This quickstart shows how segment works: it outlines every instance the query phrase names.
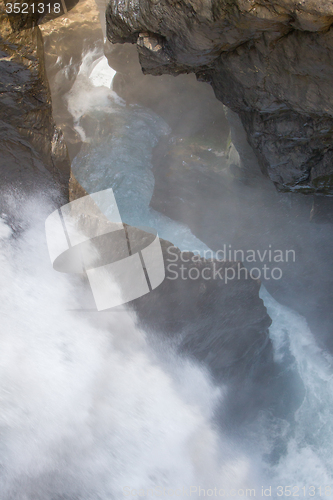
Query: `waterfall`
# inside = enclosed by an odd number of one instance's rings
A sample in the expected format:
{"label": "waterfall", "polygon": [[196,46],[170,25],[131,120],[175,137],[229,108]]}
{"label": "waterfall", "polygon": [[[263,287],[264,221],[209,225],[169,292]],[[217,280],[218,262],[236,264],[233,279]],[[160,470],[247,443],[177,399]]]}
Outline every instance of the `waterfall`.
{"label": "waterfall", "polygon": [[[328,353],[319,348],[304,318],[291,310],[275,301],[262,285],[261,296],[273,321],[270,331],[270,336],[273,343],[275,361],[282,364],[288,359],[287,366],[296,372],[300,382],[300,402],[292,418],[288,420],[272,415],[263,415],[261,423],[264,427],[260,429],[261,437],[257,436],[260,457],[253,460],[261,462],[261,481],[264,488],[272,488],[272,496],[278,498],[287,485],[293,486],[292,495],[307,498],[323,495],[330,498],[333,494],[330,488],[333,470],[331,454],[332,428],[330,415],[332,410],[332,360]],[[160,214],[149,207],[155,181],[151,172],[151,150],[160,136],[168,133],[168,128],[164,121],[150,110],[134,105],[127,107],[112,90],[102,86],[93,88],[89,66],[84,62],[80,80],[67,97],[70,109],[79,124],[86,109],[78,112],[74,103],[84,88],[90,87],[93,95],[108,95],[108,104],[103,109],[102,101],[96,98],[97,106],[89,109],[89,114],[103,120],[101,111],[108,114],[109,129],[92,142],[89,138],[86,146],[74,161],[73,168],[76,177],[89,193],[110,187],[114,190],[123,220],[129,224],[153,226],[160,235],[182,249],[205,251],[208,247],[191,233],[189,228]],[[283,450],[277,459],[272,459],[272,452],[277,438]],[[112,128],[115,132],[113,138],[108,136]]]}
{"label": "waterfall", "polygon": [[255,487],[255,471],[248,456],[217,429],[213,421],[214,409],[223,399],[223,388],[216,387],[206,372],[195,363],[175,357],[170,351],[167,365],[162,363],[146,341],[146,334],[138,328],[134,314],[126,309],[100,313],[82,310],[88,292],[82,281],[54,271],[50,265],[44,231],[44,219],[53,209],[40,199],[29,199],[25,205],[24,228],[19,237],[3,215],[0,223],[1,311],[0,392],[1,465],[0,484],[1,496],[4,500],[107,499],[139,496],[139,492],[164,491],[163,496],[175,496],[174,490],[188,491],[192,488],[192,497],[198,497],[195,488],[237,489]]}
{"label": "waterfall", "polygon": [[[316,341],[305,319],[291,309],[279,304],[262,285],[260,294],[273,321],[270,331],[277,379],[295,384],[285,413],[272,407],[258,412],[253,421],[245,421],[242,428],[228,432],[221,411],[234,388],[228,382],[218,383],[203,365],[179,354],[153,331],[145,331],[130,308],[124,307],[101,313],[89,310],[90,291],[84,279],[55,272],[50,263],[44,232],[44,221],[55,209],[46,196],[21,198],[22,192],[3,193],[15,215],[3,212],[0,218],[1,341],[0,360],[0,492],[3,500],[104,500],[140,497],[273,497],[298,496],[304,498],[333,498],[332,422],[332,357]],[[160,139],[171,132],[167,123],[149,108],[124,102],[110,87],[115,73],[98,51],[90,51],[85,56],[75,82],[65,98],[83,146],[71,165],[76,178],[88,193],[113,188],[123,222],[135,226],[149,226],[180,249],[204,253],[210,246],[194,235],[188,224],[173,220],[150,207],[155,182],[152,170],[152,151]]]}

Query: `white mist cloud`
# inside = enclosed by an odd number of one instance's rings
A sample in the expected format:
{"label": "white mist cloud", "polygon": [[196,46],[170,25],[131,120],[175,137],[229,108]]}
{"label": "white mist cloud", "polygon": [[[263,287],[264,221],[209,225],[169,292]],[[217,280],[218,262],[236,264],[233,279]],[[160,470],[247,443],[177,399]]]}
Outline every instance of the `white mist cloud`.
{"label": "white mist cloud", "polygon": [[187,487],[193,484],[208,488],[248,485],[249,462],[232,451],[230,444],[220,438],[210,422],[219,393],[199,367],[174,358],[175,376],[161,366],[147,345],[144,334],[136,325],[135,316],[126,310],[101,314],[77,311],[84,302],[84,282],[54,271],[49,261],[44,232],[44,220],[53,209],[31,199],[26,208],[26,230],[19,236],[14,235],[4,220],[0,220],[0,305],[1,309],[0,360],[0,424],[1,436],[0,459],[0,489],[4,500],[98,499],[123,498],[123,487],[146,488],[157,486]]}

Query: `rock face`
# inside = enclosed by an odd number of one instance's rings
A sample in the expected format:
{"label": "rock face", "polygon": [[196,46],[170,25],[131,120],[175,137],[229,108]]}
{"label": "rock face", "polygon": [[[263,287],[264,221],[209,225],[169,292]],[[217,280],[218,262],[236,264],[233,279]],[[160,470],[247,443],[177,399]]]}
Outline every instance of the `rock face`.
{"label": "rock face", "polygon": [[23,187],[25,192],[39,190],[40,183],[45,183],[49,186],[59,185],[65,194],[68,190],[68,183],[70,167],[67,151],[61,130],[56,127],[53,120],[50,93],[44,67],[43,40],[38,26],[22,29],[5,15],[4,2],[0,3],[0,49],[1,53],[0,66],[1,77],[0,90],[0,166],[3,189],[7,186],[18,188]]}
{"label": "rock face", "polygon": [[65,95],[71,89],[79,71],[85,55],[90,52],[91,54],[95,52],[95,58],[103,55],[103,33],[99,21],[99,12],[94,0],[81,0],[70,12],[68,16],[56,19],[41,26],[44,44],[45,64],[51,92],[54,119],[57,125],[63,131],[71,160],[73,159],[80,149],[82,143],[81,138],[74,128],[73,116],[69,113]]}
{"label": "rock face", "polygon": [[247,133],[248,140],[255,152],[262,170],[280,190],[327,194],[333,194],[333,89],[331,84],[333,75],[333,10],[333,3],[325,0],[301,2],[293,0],[278,0],[261,3],[244,0],[203,1],[191,0],[179,1],[129,0],[122,2],[111,0],[107,8],[107,33],[110,41],[118,43],[128,42],[137,44],[141,65],[144,73],[156,75],[194,72],[199,80],[211,82],[218,99],[239,115]]}

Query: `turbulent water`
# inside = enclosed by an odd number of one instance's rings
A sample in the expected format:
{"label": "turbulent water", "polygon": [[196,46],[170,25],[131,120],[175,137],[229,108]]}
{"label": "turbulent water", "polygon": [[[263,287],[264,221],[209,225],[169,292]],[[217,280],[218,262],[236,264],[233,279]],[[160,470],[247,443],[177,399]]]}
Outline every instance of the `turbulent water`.
{"label": "turbulent water", "polygon": [[159,236],[167,241],[171,241],[182,250],[193,248],[203,251],[208,250],[207,246],[195,237],[187,226],[172,220],[149,207],[154,187],[154,179],[151,162],[152,150],[161,136],[170,132],[168,125],[152,111],[136,105],[127,106],[111,89],[105,86],[109,73],[109,85],[113,74],[105,68],[106,57],[97,58],[97,65],[91,62],[94,56],[93,52],[86,55],[75,83],[67,97],[69,109],[85,142],[81,152],[73,161],[72,168],[74,175],[87,192],[96,192],[111,187],[114,191],[122,220],[129,225],[155,227],[159,232]]}
{"label": "turbulent water", "polygon": [[[44,220],[54,209],[41,198],[25,201],[21,223],[10,225],[6,213],[2,215],[0,227],[1,307],[0,397],[1,413],[0,489],[3,500],[105,500],[129,497],[214,496],[240,498],[246,496],[289,496],[287,486],[291,486],[291,495],[306,498],[331,497],[333,462],[331,451],[332,438],[333,374],[331,357],[318,347],[304,319],[293,311],[280,305],[262,287],[261,294],[273,322],[270,331],[276,362],[293,369],[299,376],[300,403],[292,416],[285,419],[269,411],[260,413],[248,430],[249,440],[227,435],[215,417],[217,406],[223,406],[228,386],[216,386],[202,367],[177,356],[156,341],[153,348],[147,340],[147,333],[138,328],[134,314],[126,309],[102,313],[84,311],[88,292],[85,282],[54,271],[50,263],[44,235]],[[68,104],[84,143],[83,149],[74,162],[73,171],[88,192],[113,187],[123,221],[136,226],[153,226],[161,236],[183,249],[208,249],[206,245],[195,237],[188,227],[163,216],[149,207],[154,185],[151,164],[152,149],[161,135],[168,133],[168,127],[163,120],[152,112],[139,106],[128,106],[108,87],[113,76],[102,58],[97,60],[93,52],[86,57],[74,86],[67,96]]]}
{"label": "turbulent water", "polygon": [[249,457],[216,430],[211,421],[216,404],[223,398],[223,389],[214,386],[205,372],[192,363],[177,359],[170,352],[168,369],[148,347],[144,333],[136,327],[135,317],[125,310],[102,314],[79,311],[85,300],[82,283],[54,271],[50,265],[44,232],[44,219],[51,210],[38,199],[27,203],[24,233],[17,237],[5,220],[1,219],[1,313],[2,323],[0,363],[1,499],[99,499],[122,498],[129,491],[153,488],[186,489],[196,486],[231,489],[254,486],[254,472]]}
{"label": "turbulent water", "polygon": [[[333,407],[332,392],[333,359],[318,347],[304,318],[276,302],[262,286],[261,295],[273,321],[270,334],[273,343],[275,360],[297,373],[300,381],[298,391],[301,403],[292,418],[287,421],[273,415],[263,416],[260,441],[262,447],[260,452],[262,463],[262,483],[272,487],[272,496],[280,496],[278,486],[293,486],[292,495],[305,497],[330,496],[333,470],[333,461],[331,457],[332,427],[330,415]],[[105,124],[103,113],[109,114],[104,135],[99,131],[76,158],[73,167],[76,177],[89,193],[110,187],[114,190],[123,220],[129,224],[153,226],[160,235],[182,249],[206,250],[207,246],[195,237],[187,227],[163,216],[149,207],[154,185],[154,179],[151,170],[151,152],[159,137],[169,131],[164,121],[150,110],[134,105],[127,107],[109,87],[111,82],[103,80],[103,57],[100,61],[100,79],[95,67],[93,81],[87,55],[77,81],[68,97],[69,108],[79,124],[82,115],[87,112]],[[75,108],[74,96],[82,103],[79,97],[84,83],[94,97],[94,105],[84,110]],[[277,439],[284,451],[276,461],[270,455]],[[102,92],[108,103],[105,109],[100,98]],[[110,138],[110,130],[117,132]]]}
{"label": "turbulent water", "polygon": [[[332,416],[333,400],[333,358],[319,348],[304,318],[287,308],[280,305],[262,288],[261,294],[269,314],[273,321],[270,331],[270,336],[273,342],[275,358],[279,361],[289,356],[294,358],[296,367],[304,388],[304,399],[294,415],[294,421],[288,430],[283,421],[277,428],[280,433],[285,433],[286,451],[280,458],[279,462],[270,470],[266,468],[266,474],[282,485],[293,485],[299,487],[299,496],[304,496],[304,492],[301,488],[306,487],[306,496],[313,497],[325,496],[329,497],[333,496],[333,490],[331,491],[333,468],[332,446],[333,430]],[[308,488],[315,485],[315,490]],[[322,486],[320,495],[319,486]]]}

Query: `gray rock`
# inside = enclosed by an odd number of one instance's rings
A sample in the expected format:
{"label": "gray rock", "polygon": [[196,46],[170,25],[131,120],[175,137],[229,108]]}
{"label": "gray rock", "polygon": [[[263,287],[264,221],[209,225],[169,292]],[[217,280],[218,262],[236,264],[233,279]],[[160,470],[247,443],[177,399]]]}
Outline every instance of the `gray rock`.
{"label": "gray rock", "polygon": [[70,166],[66,147],[61,130],[56,127],[53,120],[50,93],[44,67],[43,42],[39,27],[35,27],[19,30],[10,21],[3,11],[0,15],[0,71],[1,75],[0,92],[0,143],[2,188],[18,188],[23,187],[26,193],[36,190],[41,190],[41,184],[60,187],[63,193],[68,195],[68,183]]}
{"label": "gray rock", "polygon": [[[106,10],[108,40],[118,43],[136,43],[143,72],[156,75],[194,72],[199,80],[211,83],[218,99],[240,116],[250,144],[254,150],[262,171],[269,176],[279,190],[327,194],[333,194],[333,168],[331,159],[333,152],[333,89],[331,84],[333,73],[333,33],[330,27],[333,20],[333,3],[323,0],[319,1],[299,2],[292,0],[277,0],[259,4],[243,0],[225,1],[181,1],[129,0],[125,2],[111,0]],[[252,160],[244,167],[251,168]]]}

